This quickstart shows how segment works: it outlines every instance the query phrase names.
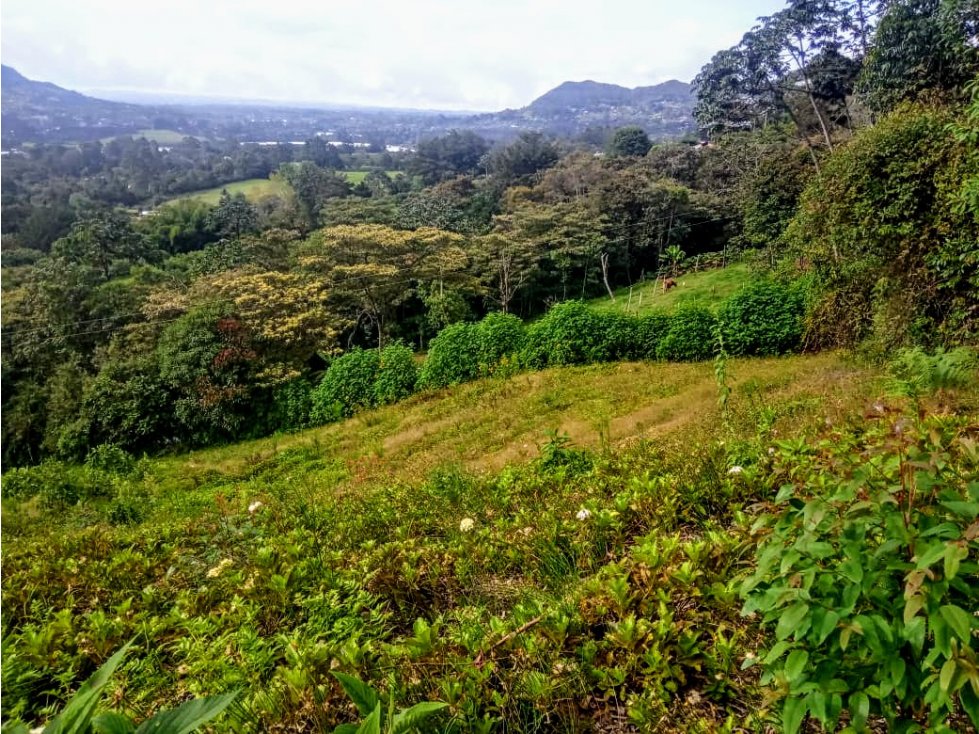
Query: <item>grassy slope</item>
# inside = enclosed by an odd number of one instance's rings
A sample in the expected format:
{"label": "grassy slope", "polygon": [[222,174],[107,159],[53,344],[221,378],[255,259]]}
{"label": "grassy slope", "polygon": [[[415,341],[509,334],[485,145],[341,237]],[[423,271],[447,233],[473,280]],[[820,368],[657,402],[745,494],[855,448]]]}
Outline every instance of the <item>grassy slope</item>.
{"label": "grassy slope", "polygon": [[[341,173],[347,180],[350,184],[355,185],[363,181],[369,172],[362,170],[360,171],[342,171]],[[398,171],[385,171],[385,172],[389,178],[394,178]]]}
{"label": "grassy slope", "polygon": [[664,294],[660,280],[649,281],[634,287],[630,299],[630,287],[622,288],[615,291],[616,298],[613,303],[607,296],[594,299],[590,304],[604,310],[619,310],[631,313],[646,313],[653,310],[670,310],[683,303],[695,303],[714,307],[728,297],[736,293],[753,278],[747,264],[739,263],[723,268],[685,274],[677,278],[677,286]]}
{"label": "grassy slope", "polygon": [[253,201],[266,196],[284,196],[288,191],[288,184],[281,180],[265,179],[256,178],[234,182],[221,186],[189,193],[177,198],[184,199],[196,199],[211,205],[217,204],[223,190],[227,189],[230,194],[242,193],[249,199]]}
{"label": "grassy slope", "polygon": [[[393,479],[416,482],[440,465],[459,464],[474,471],[490,471],[535,457],[551,429],[566,433],[577,446],[596,448],[604,441],[616,444],[642,438],[695,439],[706,425],[717,423],[717,391],[712,364],[617,363],[522,374],[510,379],[490,379],[417,396],[396,405],[366,412],[348,421],[289,435],[281,435],[218,448],[211,448],[159,461],[163,473],[182,477],[221,474],[233,477],[286,449],[311,447],[325,458],[343,461],[355,470],[348,480],[356,484]],[[760,406],[773,401],[840,408],[867,389],[868,373],[849,366],[832,354],[730,362],[731,383]]]}
{"label": "grassy slope", "polygon": [[[429,698],[458,701],[454,716],[492,711],[513,730],[578,728],[578,719],[609,731],[620,723],[621,708],[606,706],[575,663],[593,628],[602,646],[609,602],[601,570],[644,536],[685,539],[681,553],[700,553],[688,511],[715,512],[696,499],[674,519],[673,502],[710,471],[724,474],[724,443],[753,438],[762,423],[785,437],[853,410],[875,394],[876,375],[833,354],[729,362],[733,393],[729,423],[721,421],[712,364],[617,364],[561,369],[478,382],[424,395],[330,426],[148,462],[144,479],[123,486],[144,516],[137,524],[110,524],[96,502],[53,514],[28,503],[3,513],[5,614],[12,631],[31,623],[48,632],[15,634],[4,657],[13,681],[28,662],[55,690],[69,660],[77,668],[70,687],[132,635],[149,635],[119,683],[129,709],[145,714],[189,695],[243,689],[243,707],[260,731],[278,723],[284,730],[328,730],[350,716],[328,671],[337,666],[379,682],[387,670],[396,670],[406,703]],[[566,432],[578,446],[610,448],[605,468],[580,480],[522,469],[554,428]],[[671,478],[667,497],[644,500],[614,532],[576,525],[575,512],[586,505],[604,513],[623,491],[650,486],[650,475]],[[742,624],[731,601],[701,602],[682,586],[668,591],[670,603],[706,616],[695,624]],[[715,533],[710,542],[719,555],[706,561],[704,585],[728,579],[745,548]],[[549,621],[522,637],[512,654],[491,646],[505,633],[543,613]],[[711,713],[691,704],[660,728],[683,731]],[[437,644],[404,641],[424,635],[413,621],[442,619]],[[646,587],[615,614],[652,614],[641,605],[654,590]],[[481,649],[501,658],[499,672],[472,664]],[[565,643],[557,630],[565,614],[578,632]],[[560,710],[558,723],[534,710],[538,700]],[[559,685],[540,700],[541,669]],[[452,468],[461,465],[483,479],[453,479]],[[460,533],[461,517],[476,518],[476,535]],[[32,700],[14,688],[5,691],[4,701]],[[258,499],[266,508],[251,516],[247,507]],[[505,692],[496,705],[488,700],[493,689]],[[738,718],[748,709],[732,704]]]}

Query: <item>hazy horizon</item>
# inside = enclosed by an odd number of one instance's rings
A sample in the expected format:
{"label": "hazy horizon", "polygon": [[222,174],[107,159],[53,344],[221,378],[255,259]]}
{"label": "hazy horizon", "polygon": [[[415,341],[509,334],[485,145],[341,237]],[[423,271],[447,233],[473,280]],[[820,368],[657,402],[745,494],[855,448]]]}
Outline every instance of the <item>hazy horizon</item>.
{"label": "hazy horizon", "polygon": [[589,80],[631,87],[653,85],[670,79],[691,80],[717,49],[733,45],[759,15],[769,14],[783,5],[778,0],[750,0],[733,7],[722,0],[696,0],[677,10],[662,0],[642,4],[616,0],[597,10],[578,0],[562,3],[551,0],[526,4],[513,0],[471,2],[462,8],[441,0],[424,0],[410,5],[374,0],[336,9],[286,2],[272,6],[259,0],[198,5],[187,0],[174,0],[164,14],[147,7],[102,0],[78,5],[59,0],[6,0],[0,8],[3,62],[30,78],[102,97],[178,96],[269,103],[422,109],[478,112],[520,107],[563,82]]}

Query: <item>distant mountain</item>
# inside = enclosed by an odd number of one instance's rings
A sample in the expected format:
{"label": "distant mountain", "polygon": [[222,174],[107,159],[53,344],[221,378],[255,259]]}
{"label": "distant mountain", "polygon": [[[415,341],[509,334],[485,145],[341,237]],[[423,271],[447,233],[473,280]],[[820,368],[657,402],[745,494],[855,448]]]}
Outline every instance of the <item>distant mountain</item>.
{"label": "distant mountain", "polygon": [[154,109],[98,99],[68,90],[51,83],[30,80],[11,67],[2,64],[0,68],[0,105],[2,109],[2,137],[4,148],[25,141],[67,142],[94,139],[133,132],[154,126]]}
{"label": "distant mountain", "polygon": [[105,100],[68,90],[51,83],[30,80],[9,66],[1,66],[2,146],[10,149],[26,142],[73,143],[103,139],[152,129],[209,138],[248,141],[302,141],[317,135],[344,142],[371,140],[410,146],[453,129],[469,129],[493,141],[510,138],[527,129],[567,137],[578,137],[600,144],[611,129],[625,125],[641,125],[653,139],[683,136],[695,129],[692,113],[694,100],[690,85],[676,80],[634,89],[591,81],[565,82],[520,109],[480,114],[392,109],[258,104],[174,103],[139,104]]}
{"label": "distant mountain", "polygon": [[696,129],[693,117],[695,98],[691,85],[677,80],[672,80],[656,85],[631,88],[588,80],[579,82],[565,82],[542,95],[523,108],[478,116],[474,119],[480,122],[475,128],[497,124],[508,124],[511,128],[540,130],[559,135],[600,137],[602,131],[625,125],[640,125],[654,138],[681,136]]}

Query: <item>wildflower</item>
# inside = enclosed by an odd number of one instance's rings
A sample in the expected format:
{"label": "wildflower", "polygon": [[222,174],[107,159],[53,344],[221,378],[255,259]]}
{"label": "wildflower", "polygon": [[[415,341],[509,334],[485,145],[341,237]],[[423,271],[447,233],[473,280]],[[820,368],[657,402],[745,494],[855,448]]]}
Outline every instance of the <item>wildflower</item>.
{"label": "wildflower", "polygon": [[207,575],[208,578],[216,578],[227,568],[233,564],[232,559],[225,558],[214,567],[208,570]]}
{"label": "wildflower", "polygon": [[256,500],[249,504],[248,509],[249,514],[253,514],[265,505],[260,501]]}
{"label": "wildflower", "polygon": [[739,465],[735,465],[730,468],[727,473],[730,475],[737,475],[743,473],[743,467]]}
{"label": "wildflower", "polygon": [[474,527],[475,523],[473,519],[468,517],[462,519],[460,523],[459,528],[461,532],[467,532],[471,531]]}
{"label": "wildflower", "polygon": [[577,512],[576,517],[579,521],[585,521],[590,517],[592,513],[586,508],[582,508]]}
{"label": "wildflower", "polygon": [[768,453],[770,456],[775,454],[775,448],[773,447],[769,447],[768,449]]}

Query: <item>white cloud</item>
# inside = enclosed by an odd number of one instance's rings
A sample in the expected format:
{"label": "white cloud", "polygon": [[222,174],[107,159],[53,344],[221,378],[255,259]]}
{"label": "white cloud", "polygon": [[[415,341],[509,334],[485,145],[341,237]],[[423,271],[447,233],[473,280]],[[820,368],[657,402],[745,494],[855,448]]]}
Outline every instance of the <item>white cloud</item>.
{"label": "white cloud", "polygon": [[694,0],[680,4],[665,0],[608,0],[603,4],[578,0],[470,0],[466,2],[367,0],[330,3],[254,0],[171,0],[166,5],[104,0],[4,0],[0,10],[3,61],[30,77],[80,89],[124,89],[268,99],[456,109],[496,109],[522,106],[564,80],[591,79],[634,86],[676,78],[690,80],[715,51],[731,45],[762,15],[779,8],[780,0]]}

